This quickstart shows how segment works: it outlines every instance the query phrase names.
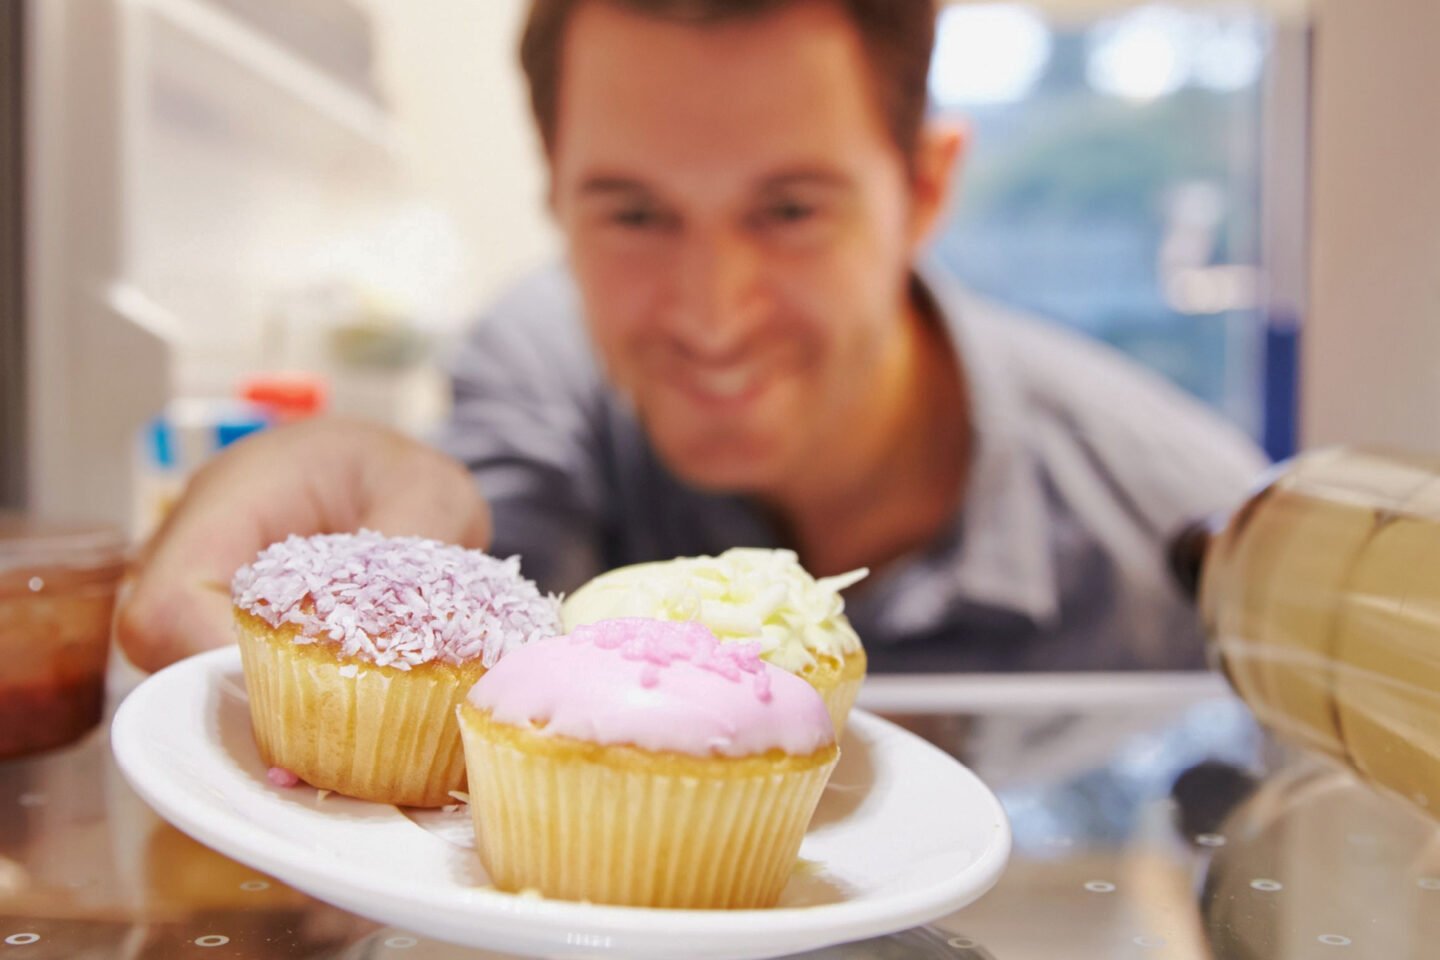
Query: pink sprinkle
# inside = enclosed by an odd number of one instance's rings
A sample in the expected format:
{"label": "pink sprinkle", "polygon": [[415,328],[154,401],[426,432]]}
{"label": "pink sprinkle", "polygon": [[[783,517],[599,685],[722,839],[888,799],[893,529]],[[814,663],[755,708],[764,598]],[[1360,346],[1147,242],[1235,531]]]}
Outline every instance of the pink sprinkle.
{"label": "pink sprinkle", "polygon": [[753,689],[758,700],[768,703],[772,698],[770,679],[757,642],[721,643],[708,628],[696,621],[675,622],[640,618],[624,618],[597,622],[576,628],[570,636],[570,644],[589,642],[600,649],[617,651],[625,660],[643,663],[639,683],[648,689],[659,684],[664,670],[679,662],[684,662],[734,683],[742,682],[747,675],[753,678]]}
{"label": "pink sprinkle", "polygon": [[480,659],[488,669],[512,648],[559,633],[558,599],[541,595],[533,583],[520,575],[518,558],[500,560],[481,552],[414,537],[387,538],[370,530],[354,534],[328,534],[303,538],[295,536],[267,548],[253,562],[237,571],[232,586],[234,603],[274,627],[293,623],[301,629],[294,642],[302,644],[328,639],[340,645],[341,655],[403,670],[436,660],[457,664]]}
{"label": "pink sprinkle", "polygon": [[299,784],[300,778],[294,773],[282,767],[275,766],[268,768],[266,776],[270,783],[277,787],[284,788],[291,788]]}

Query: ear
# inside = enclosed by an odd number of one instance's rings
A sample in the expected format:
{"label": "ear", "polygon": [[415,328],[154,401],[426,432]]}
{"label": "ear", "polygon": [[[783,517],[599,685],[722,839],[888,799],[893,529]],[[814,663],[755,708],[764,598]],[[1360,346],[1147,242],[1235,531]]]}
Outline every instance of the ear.
{"label": "ear", "polygon": [[547,154],[545,160],[545,171],[546,183],[544,200],[545,206],[552,220],[558,223],[559,219],[557,177],[555,161]]}
{"label": "ear", "polygon": [[928,121],[922,129],[917,146],[911,180],[912,211],[911,220],[911,248],[917,250],[926,243],[947,210],[969,137],[969,129],[959,121]]}

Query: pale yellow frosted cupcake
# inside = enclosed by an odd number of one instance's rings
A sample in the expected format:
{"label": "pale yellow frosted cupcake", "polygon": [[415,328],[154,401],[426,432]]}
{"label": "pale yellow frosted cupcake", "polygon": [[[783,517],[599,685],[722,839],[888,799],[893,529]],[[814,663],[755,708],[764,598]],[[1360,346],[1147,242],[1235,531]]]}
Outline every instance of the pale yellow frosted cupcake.
{"label": "pale yellow frosted cupcake", "polygon": [[675,621],[698,620],[724,641],[758,641],[763,659],[807,680],[822,695],[838,738],[866,675],[866,656],[860,639],[845,616],[841,591],[867,576],[866,569],[817,580],[802,568],[794,551],[736,547],[716,557],[700,556],[621,567],[594,578],[564,601],[562,615],[565,630],[602,620],[625,617],[647,617]]}
{"label": "pale yellow frosted cupcake", "polygon": [[628,619],[603,622],[514,651],[477,683],[459,712],[470,777],[470,801],[480,856],[496,887],[507,891],[536,890],[547,897],[636,906],[680,908],[753,908],[774,906],[792,872],[803,835],[838,755],[829,715],[817,692],[802,680],[760,660],[755,643],[721,643],[699,623]]}
{"label": "pale yellow frosted cupcake", "polygon": [[373,532],[290,538],[268,548],[236,574],[231,590],[256,742],[274,783],[286,786],[298,781],[358,798],[401,805],[441,806],[465,785],[464,757],[453,717],[467,690],[502,656],[529,641],[556,633],[559,605],[520,576],[518,560],[503,561],[479,552],[417,538],[386,538]]}

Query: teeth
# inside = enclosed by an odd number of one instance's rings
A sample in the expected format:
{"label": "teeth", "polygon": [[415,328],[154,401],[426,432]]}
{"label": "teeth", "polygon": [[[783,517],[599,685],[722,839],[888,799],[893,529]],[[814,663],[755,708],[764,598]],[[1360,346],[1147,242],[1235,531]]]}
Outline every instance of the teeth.
{"label": "teeth", "polygon": [[743,394],[755,383],[756,377],[753,371],[737,369],[710,373],[697,379],[696,383],[705,392],[723,398],[731,398]]}

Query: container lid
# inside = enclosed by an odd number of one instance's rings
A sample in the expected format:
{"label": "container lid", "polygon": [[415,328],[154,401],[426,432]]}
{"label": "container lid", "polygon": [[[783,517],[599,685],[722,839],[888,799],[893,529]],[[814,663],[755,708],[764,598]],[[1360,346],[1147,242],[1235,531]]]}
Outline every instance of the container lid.
{"label": "container lid", "polygon": [[297,372],[293,373],[273,373],[252,377],[240,385],[240,395],[247,401],[260,407],[282,422],[317,415],[324,412],[328,404],[328,387],[326,379],[318,375]]}
{"label": "container lid", "polygon": [[41,518],[28,513],[0,510],[0,582],[31,569],[61,570],[83,575],[119,577],[124,568],[127,540],[118,529],[104,525]]}

